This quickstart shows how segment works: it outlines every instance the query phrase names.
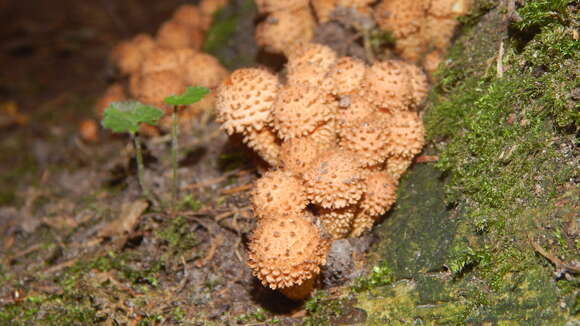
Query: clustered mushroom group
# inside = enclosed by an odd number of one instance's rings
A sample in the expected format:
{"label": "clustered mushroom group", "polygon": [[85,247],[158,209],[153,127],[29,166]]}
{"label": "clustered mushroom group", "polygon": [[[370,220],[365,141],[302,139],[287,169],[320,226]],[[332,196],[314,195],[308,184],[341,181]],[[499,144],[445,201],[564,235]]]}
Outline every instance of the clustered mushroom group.
{"label": "clustered mushroom group", "polygon": [[345,10],[360,16],[363,20],[373,22],[384,30],[390,31],[396,40],[394,49],[395,53],[405,60],[414,63],[421,63],[428,72],[434,71],[441,60],[455,29],[458,24],[457,17],[466,15],[471,5],[471,0],[386,0],[379,1],[369,0],[291,0],[287,1],[269,0],[256,0],[259,11],[267,17],[257,26],[255,37],[258,44],[271,52],[287,55],[296,44],[311,41],[315,34],[314,30],[317,25],[329,22],[332,18],[333,13]]}
{"label": "clustered mushroom group", "polygon": [[328,252],[331,240],[359,236],[371,228],[375,221],[395,203],[398,180],[424,145],[424,131],[422,121],[415,110],[425,98],[428,90],[427,78],[420,68],[412,64],[397,60],[387,60],[369,65],[353,57],[340,57],[329,47],[314,43],[303,43],[288,52],[287,74],[284,79],[262,68],[247,68],[234,71],[218,88],[216,106],[222,127],[228,134],[241,134],[244,142],[264,159],[272,168],[256,182],[251,199],[258,222],[249,246],[249,265],[263,284],[273,289],[279,289],[290,298],[303,298],[310,292]]}
{"label": "clustered mushroom group", "polygon": [[[172,18],[161,25],[155,37],[145,34],[139,34],[129,40],[120,43],[111,51],[111,59],[123,80],[110,85],[97,103],[95,108],[97,115],[102,116],[104,110],[112,102],[135,99],[145,104],[152,105],[165,110],[168,114],[171,108],[164,104],[163,99],[168,96],[182,93],[187,86],[200,86],[214,88],[228,75],[228,71],[211,55],[201,52],[206,31],[211,24],[213,13],[225,5],[228,0],[202,0],[198,6],[190,5],[182,5],[174,12]],[[201,112],[212,109],[215,105],[215,95],[211,94],[201,101],[179,111],[179,122],[185,125]],[[159,132],[152,126],[142,125],[141,132],[154,135]],[[167,114],[161,121],[161,127],[167,130],[170,126],[170,118]]]}
{"label": "clustered mushroom group", "polygon": [[[424,129],[417,110],[426,97],[428,86],[427,76],[416,64],[422,64],[428,73],[438,64],[457,24],[457,17],[466,13],[471,0],[287,0],[256,0],[258,10],[267,16],[257,27],[255,36],[259,46],[288,58],[284,74],[277,75],[263,68],[242,68],[230,74],[215,58],[199,51],[213,14],[228,0],[202,0],[198,6],[184,5],[177,9],[172,18],[161,26],[155,38],[143,33],[113,48],[111,59],[126,82],[111,85],[97,105],[98,115],[112,102],[131,98],[168,110],[162,100],[167,96],[180,93],[189,85],[217,88],[216,92],[181,112],[181,121],[188,121],[200,111],[215,107],[222,127],[229,135],[238,134],[270,167],[256,183],[250,196],[257,225],[250,239],[248,263],[254,274],[265,286],[279,290],[291,299],[303,299],[309,295],[326,260],[332,241],[362,235],[395,204],[398,181],[424,146]],[[339,55],[328,46],[311,42],[315,27],[332,19],[333,11],[346,9],[367,17],[382,29],[389,30],[396,39],[394,51],[404,60],[389,59],[368,64],[357,58]],[[144,125],[141,132],[153,134],[159,131]]]}

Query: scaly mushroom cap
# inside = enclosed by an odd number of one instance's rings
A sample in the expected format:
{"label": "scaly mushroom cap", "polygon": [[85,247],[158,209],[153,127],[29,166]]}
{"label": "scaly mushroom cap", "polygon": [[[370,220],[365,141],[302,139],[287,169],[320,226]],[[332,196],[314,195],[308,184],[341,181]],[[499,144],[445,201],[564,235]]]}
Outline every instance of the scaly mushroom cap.
{"label": "scaly mushroom cap", "polygon": [[298,44],[292,48],[288,54],[288,60],[287,67],[289,72],[295,69],[294,67],[303,65],[305,63],[309,63],[315,65],[328,72],[335,63],[337,59],[337,54],[328,46],[316,43],[307,42]]}
{"label": "scaly mushroom cap", "polygon": [[307,200],[303,184],[291,172],[282,170],[277,170],[268,172],[258,179],[253,189],[251,199],[255,215],[259,218],[267,218],[299,215],[307,206]]}
{"label": "scaly mushroom cap", "polygon": [[360,209],[355,216],[353,220],[352,226],[352,230],[349,237],[359,237],[365,232],[371,229],[375,222],[375,217],[369,215]]}
{"label": "scaly mushroom cap", "polygon": [[273,289],[286,288],[301,284],[306,280],[313,278],[320,272],[320,265],[326,264],[326,257],[330,247],[330,241],[321,238],[319,231],[303,213],[284,217],[261,219],[253,233],[249,244],[248,263],[254,274],[263,284]]}
{"label": "scaly mushroom cap", "polygon": [[143,59],[147,53],[157,46],[155,42],[148,34],[140,34],[128,41],[124,41],[115,46],[111,52],[111,58],[113,62],[118,68],[122,75],[128,75],[137,71],[139,68]]}
{"label": "scaly mushroom cap", "polygon": [[387,61],[378,62],[374,64],[366,71],[365,80],[367,87],[365,91],[368,98],[375,105],[382,108],[386,108],[390,111],[402,111],[407,110],[412,102],[412,88],[410,78],[405,68],[399,61],[393,60],[385,60]]}
{"label": "scaly mushroom cap", "polygon": [[158,72],[165,71],[171,71],[179,74],[180,59],[189,52],[178,52],[174,50],[166,48],[159,48],[159,47],[152,50],[145,56],[141,65],[140,72],[141,74],[145,74]]}
{"label": "scaly mushroom cap", "polygon": [[283,1],[277,0],[255,0],[256,5],[260,13],[269,13],[284,10],[292,10],[304,8],[308,7],[308,0],[287,0]]}
{"label": "scaly mushroom cap", "polygon": [[188,58],[180,68],[183,69],[183,73],[186,84],[211,88],[218,86],[223,79],[227,77],[228,73],[227,69],[221,65],[219,61],[214,57],[208,54],[198,52]]}
{"label": "scaly mushroom cap", "polygon": [[427,76],[422,70],[419,66],[412,64],[408,63],[404,63],[404,66],[408,74],[409,74],[412,88],[413,105],[417,106],[421,105],[426,98],[429,90],[429,85],[428,81]]}
{"label": "scaly mushroom cap", "polygon": [[307,171],[302,175],[305,182],[307,195],[311,202],[326,208],[338,209],[356,203],[361,197],[364,191],[364,172],[360,166],[360,162],[356,158],[355,154],[339,149],[333,149],[321,154],[312,164]]}
{"label": "scaly mushroom cap", "polygon": [[280,162],[285,170],[291,171],[297,175],[301,175],[303,173],[309,168],[311,163],[318,158],[321,154],[327,150],[327,146],[317,142],[309,137],[303,137],[299,138],[294,138],[282,143],[280,151]]}
{"label": "scaly mushroom cap", "polygon": [[325,146],[336,146],[339,140],[338,135],[338,131],[336,119],[333,118],[318,127],[306,137],[310,138],[316,142],[321,144]]}
{"label": "scaly mushroom cap", "polygon": [[171,71],[160,71],[141,75],[136,82],[136,93],[132,94],[140,101],[146,104],[157,106],[163,108],[167,107],[163,101],[166,97],[173,95],[180,94],[185,90],[185,85],[180,77],[175,73]]}
{"label": "scaly mushroom cap", "polygon": [[186,25],[176,21],[171,20],[162,24],[157,33],[157,42],[160,46],[172,49],[176,49],[188,47],[198,50],[201,49],[203,42],[203,32],[199,29],[193,29]]}
{"label": "scaly mushroom cap", "polygon": [[295,44],[312,40],[315,22],[308,8],[301,8],[296,10],[286,10],[273,12],[262,22],[257,26],[255,34],[256,42],[260,47],[264,47],[267,51],[275,53],[284,53],[290,50]]}
{"label": "scaly mushroom cap", "polygon": [[305,136],[312,132],[318,127],[331,119],[333,115],[333,108],[331,104],[327,104],[323,93],[317,88],[300,84],[288,85],[280,89],[272,110],[274,128],[276,129],[280,138],[284,140],[288,140],[296,137]]}
{"label": "scaly mushroom cap", "polygon": [[266,126],[260,130],[256,130],[251,128],[246,130],[244,134],[244,143],[246,143],[248,147],[252,148],[260,157],[270,165],[277,168],[281,164],[279,158],[281,141],[277,137],[276,133],[270,127]]}
{"label": "scaly mushroom cap", "polygon": [[386,170],[395,180],[399,180],[401,176],[405,173],[412,163],[413,158],[397,156],[392,156],[387,159],[386,164]]}
{"label": "scaly mushroom cap", "polygon": [[421,22],[426,18],[426,9],[427,5],[426,1],[392,0],[384,0],[375,8],[374,17],[381,29],[391,31],[397,39],[404,38],[411,34],[418,33],[421,27]]}
{"label": "scaly mushroom cap", "polygon": [[116,102],[123,101],[127,99],[123,85],[120,83],[113,83],[106,89],[104,93],[95,105],[95,111],[98,116],[102,118],[104,111],[111,103]]}
{"label": "scaly mushroom cap", "polygon": [[363,119],[354,122],[348,123],[340,129],[339,134],[341,139],[340,142],[341,147],[354,153],[364,167],[379,164],[385,160],[389,154],[386,149],[386,145],[389,139],[387,124],[381,113],[376,112],[371,114]]}
{"label": "scaly mushroom cap", "polygon": [[339,108],[336,117],[337,122],[339,127],[342,128],[349,124],[354,123],[365,118],[369,115],[376,111],[373,105],[369,102],[362,96],[355,94],[350,95],[346,95],[341,97],[339,104]]}
{"label": "scaly mushroom cap", "polygon": [[366,186],[366,190],[360,202],[360,207],[368,216],[380,216],[389,210],[396,200],[397,181],[389,173],[382,171],[375,171],[368,173],[365,179]]}
{"label": "scaly mushroom cap", "polygon": [[222,128],[230,135],[236,132],[243,132],[251,128],[256,130],[260,130],[272,120],[271,109],[276,99],[279,87],[279,82],[278,77],[263,69],[249,68],[236,70],[225,79],[220,85],[217,92],[216,108],[218,112],[218,121],[222,123]]}
{"label": "scaly mushroom cap", "polygon": [[330,209],[320,208],[318,216],[325,230],[331,235],[333,240],[341,239],[347,237],[351,231],[353,222],[357,208],[355,205],[337,209]]}
{"label": "scaly mushroom cap", "polygon": [[353,93],[359,91],[362,86],[362,82],[366,71],[366,65],[361,60],[351,57],[340,57],[332,67],[328,75],[328,78],[334,81],[334,87],[331,92],[335,95],[340,96]]}
{"label": "scaly mushroom cap", "polygon": [[288,66],[287,83],[289,85],[301,84],[316,87],[325,93],[330,93],[334,87],[334,79],[326,77],[327,73],[327,70],[316,64],[309,62],[301,62],[303,63]]}
{"label": "scaly mushroom cap", "polygon": [[386,150],[390,156],[411,158],[420,152],[424,144],[425,131],[421,120],[417,113],[410,111],[405,112],[394,112],[387,115],[388,127],[389,133],[387,146]]}
{"label": "scaly mushroom cap", "polygon": [[171,20],[177,22],[186,26],[191,30],[195,29],[204,30],[209,27],[207,16],[203,15],[202,11],[196,6],[188,4],[184,4],[176,9]]}
{"label": "scaly mushroom cap", "polygon": [[440,18],[456,18],[460,16],[466,15],[469,11],[473,0],[430,0],[429,8],[428,11],[430,15]]}

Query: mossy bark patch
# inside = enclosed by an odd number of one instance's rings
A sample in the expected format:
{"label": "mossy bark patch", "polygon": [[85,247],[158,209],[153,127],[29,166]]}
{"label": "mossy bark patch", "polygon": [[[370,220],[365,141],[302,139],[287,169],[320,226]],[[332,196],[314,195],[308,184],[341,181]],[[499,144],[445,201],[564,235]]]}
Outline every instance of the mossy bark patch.
{"label": "mossy bark patch", "polygon": [[465,19],[465,24],[440,68],[427,107],[425,119],[431,146],[440,160],[433,166],[416,164],[401,184],[396,208],[375,231],[382,238],[375,250],[375,265],[393,270],[393,279],[364,289],[356,293],[357,306],[368,313],[366,325],[402,324],[473,325],[562,325],[573,321],[579,311],[577,270],[580,250],[578,231],[570,212],[578,210],[578,151],[575,147],[578,122],[576,93],[578,88],[577,67],[580,50],[577,34],[577,8],[570,1],[532,1],[515,10],[498,1],[477,1],[473,15]]}
{"label": "mossy bark patch", "polygon": [[431,165],[421,164],[412,169],[404,182],[404,186],[398,192],[396,208],[376,230],[381,235],[382,239],[376,250],[376,255],[387,260],[397,278],[408,278],[415,277],[422,272],[442,270],[450,246],[453,240],[456,228],[456,222],[453,217],[453,213],[448,210],[444,201],[444,190],[440,172]]}

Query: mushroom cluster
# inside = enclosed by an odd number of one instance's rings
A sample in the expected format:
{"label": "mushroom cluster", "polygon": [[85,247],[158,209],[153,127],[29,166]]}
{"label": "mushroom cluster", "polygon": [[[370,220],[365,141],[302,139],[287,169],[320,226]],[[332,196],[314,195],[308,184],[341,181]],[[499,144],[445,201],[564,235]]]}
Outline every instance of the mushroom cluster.
{"label": "mushroom cluster", "polygon": [[[96,105],[95,110],[100,117],[105,109],[112,102],[133,98],[143,103],[161,108],[169,112],[170,108],[165,105],[163,101],[165,97],[183,92],[187,86],[202,86],[214,89],[228,75],[228,71],[222,66],[216,58],[208,54],[201,52],[204,36],[211,23],[212,15],[225,4],[227,0],[202,0],[198,6],[190,5],[183,5],[176,9],[171,18],[160,26],[155,37],[145,34],[140,34],[131,39],[120,43],[114,47],[111,53],[111,60],[123,79],[110,85]],[[206,111],[214,107],[215,95],[211,94],[200,101],[190,106],[179,110],[179,122],[183,124],[188,123],[201,112]],[[146,134],[155,134],[159,131],[151,126],[143,125],[141,131]],[[170,125],[170,118],[168,113],[160,122],[162,128],[168,129]]]}
{"label": "mushroom cluster", "polygon": [[314,43],[306,43],[295,47],[288,53],[287,74],[285,80],[267,70],[259,68],[243,68],[235,71],[218,86],[216,105],[218,120],[227,134],[240,134],[244,142],[273,168],[258,180],[253,190],[251,200],[258,225],[250,241],[249,265],[264,285],[280,290],[291,298],[301,298],[308,294],[328,252],[329,240],[359,236],[371,228],[375,221],[395,203],[398,180],[424,145],[424,131],[422,121],[415,110],[427,96],[428,84],[425,74],[415,65],[396,60],[387,60],[370,65],[351,57],[340,57],[329,47]]}
{"label": "mushroom cluster", "polygon": [[[376,3],[372,0],[296,0],[288,1],[266,0],[257,0],[258,11],[267,17],[257,27],[255,36],[257,44],[261,46],[270,52],[287,55],[296,44],[311,41],[315,33],[314,29],[319,24],[323,24],[332,20],[334,14],[339,15],[345,11],[355,15],[360,20],[373,22],[381,29],[390,31],[396,40],[394,50],[396,54],[407,61],[422,64],[428,72],[434,71],[448,46],[458,22],[457,18],[467,14],[471,6],[471,0],[383,0]],[[368,28],[362,25],[355,28]]]}
{"label": "mushroom cluster", "polygon": [[396,40],[395,45],[395,52],[404,59],[411,62],[421,62],[428,72],[433,72],[437,67],[449,45],[455,29],[459,23],[457,18],[468,14],[472,0],[426,0],[418,1],[396,0],[382,0],[375,9],[374,16],[377,23],[382,29],[391,31]]}

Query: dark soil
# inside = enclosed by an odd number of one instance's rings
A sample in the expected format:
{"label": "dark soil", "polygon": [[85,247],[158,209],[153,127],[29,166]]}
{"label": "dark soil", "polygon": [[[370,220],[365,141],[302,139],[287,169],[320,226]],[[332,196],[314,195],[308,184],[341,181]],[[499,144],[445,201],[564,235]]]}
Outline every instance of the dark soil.
{"label": "dark soil", "polygon": [[[0,62],[0,107],[12,107],[0,112],[0,261],[0,324],[84,325],[211,324],[262,324],[295,325],[305,313],[302,303],[291,301],[259,284],[246,265],[246,240],[255,223],[248,201],[248,190],[258,175],[256,158],[236,140],[228,140],[215,122],[195,122],[180,136],[180,200],[177,212],[169,213],[170,141],[168,137],[145,140],[146,179],[165,207],[147,205],[141,198],[133,150],[127,137],[111,135],[101,130],[99,143],[88,144],[79,137],[78,124],[82,119],[93,118],[92,105],[115,74],[106,60],[113,44],[140,32],[152,33],[182,1],[145,2],[136,0],[120,1],[41,1],[0,3],[2,20]],[[361,258],[370,245],[371,237],[350,241],[344,240],[334,246],[320,285],[326,288],[338,286],[362,274]],[[245,52],[255,56],[255,48],[244,43]]]}

